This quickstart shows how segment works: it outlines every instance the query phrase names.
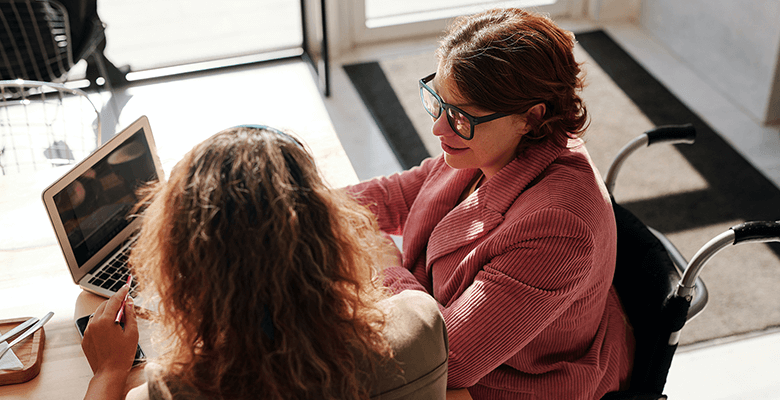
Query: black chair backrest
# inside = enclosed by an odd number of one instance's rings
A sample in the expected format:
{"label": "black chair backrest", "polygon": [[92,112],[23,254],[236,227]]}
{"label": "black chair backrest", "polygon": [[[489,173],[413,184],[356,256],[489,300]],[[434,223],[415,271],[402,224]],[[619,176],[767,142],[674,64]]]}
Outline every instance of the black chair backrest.
{"label": "black chair backrest", "polygon": [[58,1],[40,0],[0,0],[0,80],[17,79],[33,80],[47,82],[57,82],[73,67],[73,61],[67,13],[64,7]]}
{"label": "black chair backrest", "polygon": [[636,216],[613,201],[618,233],[616,269],[613,283],[633,327],[636,340],[636,350],[630,390],[636,392],[651,392],[660,394],[665,383],[668,370],[659,371],[657,358],[668,356],[659,353],[658,349],[667,341],[669,332],[662,313],[664,305],[673,293],[680,278],[680,275],[663,245]]}

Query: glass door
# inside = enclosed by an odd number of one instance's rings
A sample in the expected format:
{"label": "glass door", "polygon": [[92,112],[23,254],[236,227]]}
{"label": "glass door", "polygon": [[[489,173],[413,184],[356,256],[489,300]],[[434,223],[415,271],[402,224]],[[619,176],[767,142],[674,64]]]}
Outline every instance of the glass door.
{"label": "glass door", "polygon": [[449,19],[461,15],[473,13],[496,7],[519,7],[545,13],[554,17],[570,14],[571,10],[582,4],[582,0],[518,0],[512,1],[476,0],[349,0],[353,3],[352,12],[352,42],[357,45],[388,40],[440,34],[444,30]]}
{"label": "glass door", "polygon": [[106,55],[116,66],[129,65],[132,71],[139,71],[159,69],[212,62],[219,65],[222,60],[262,59],[260,55],[269,54],[272,59],[275,52],[289,53],[291,49],[300,49],[302,41],[301,2],[287,0],[226,0],[217,2],[206,0],[134,0],[130,1],[108,0],[98,2],[98,12],[102,21],[106,24]]}

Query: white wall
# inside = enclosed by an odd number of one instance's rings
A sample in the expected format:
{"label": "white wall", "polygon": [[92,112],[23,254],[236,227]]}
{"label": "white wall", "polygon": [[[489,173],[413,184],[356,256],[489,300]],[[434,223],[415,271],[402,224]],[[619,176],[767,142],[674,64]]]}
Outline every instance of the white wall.
{"label": "white wall", "polygon": [[736,107],[741,107],[758,122],[764,124],[780,120],[780,34],[780,0],[729,1],[689,0],[643,0],[640,15],[640,26],[686,63],[714,88],[732,101]]}

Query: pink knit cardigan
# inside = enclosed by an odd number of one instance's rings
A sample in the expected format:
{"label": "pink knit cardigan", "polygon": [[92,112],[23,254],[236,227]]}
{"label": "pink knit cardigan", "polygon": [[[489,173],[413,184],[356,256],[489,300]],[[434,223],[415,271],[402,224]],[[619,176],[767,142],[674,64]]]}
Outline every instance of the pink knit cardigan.
{"label": "pink knit cardigan", "polygon": [[570,140],[566,143],[549,141],[527,150],[459,204],[458,197],[480,171],[473,169],[458,170],[448,167],[442,157],[427,159],[420,166],[401,173],[364,182],[348,189],[377,214],[382,231],[403,236],[402,264],[386,269],[386,283],[393,291],[420,290],[435,296],[444,315],[450,343],[448,388],[468,388],[474,399],[597,399],[606,393],[627,386],[633,359],[634,338],[612,284],[616,250],[616,228],[610,201],[602,182],[580,140]]}

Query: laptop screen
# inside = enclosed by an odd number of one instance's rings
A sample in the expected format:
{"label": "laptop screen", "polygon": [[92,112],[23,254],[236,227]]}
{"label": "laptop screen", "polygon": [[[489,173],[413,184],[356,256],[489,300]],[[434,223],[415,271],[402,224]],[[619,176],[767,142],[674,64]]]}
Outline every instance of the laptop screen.
{"label": "laptop screen", "polygon": [[113,238],[129,225],[131,213],[138,200],[136,191],[144,183],[158,179],[152,153],[142,127],[122,144],[86,171],[53,197],[56,208],[65,230],[79,268]]}

